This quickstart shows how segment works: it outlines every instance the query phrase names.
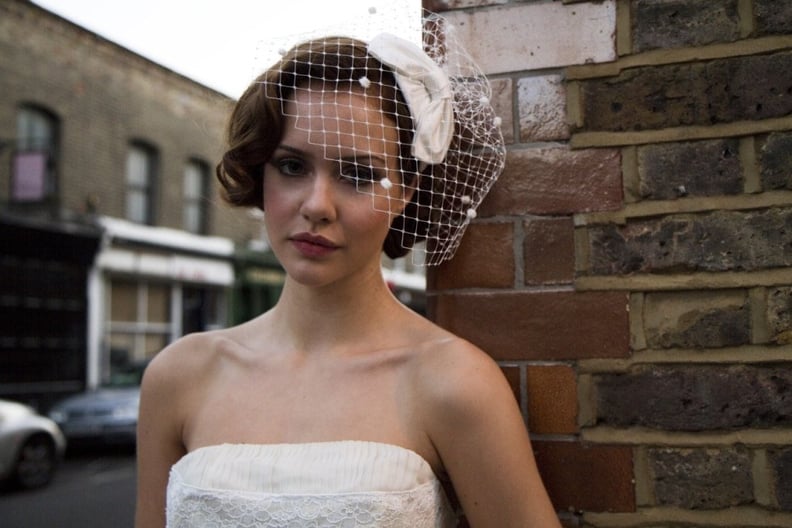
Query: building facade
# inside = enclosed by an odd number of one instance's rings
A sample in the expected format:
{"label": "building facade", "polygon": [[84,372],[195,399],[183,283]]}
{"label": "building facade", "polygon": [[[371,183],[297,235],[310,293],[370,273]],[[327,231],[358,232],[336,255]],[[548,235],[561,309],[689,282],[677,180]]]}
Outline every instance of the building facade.
{"label": "building facade", "polygon": [[65,393],[99,385],[125,364],[146,360],[172,340],[186,333],[229,323],[229,306],[236,282],[235,252],[261,237],[260,219],[226,206],[218,196],[212,170],[221,153],[223,130],[234,101],[26,1],[11,0],[0,3],[0,265],[3,271],[0,299],[0,394],[45,406]]}

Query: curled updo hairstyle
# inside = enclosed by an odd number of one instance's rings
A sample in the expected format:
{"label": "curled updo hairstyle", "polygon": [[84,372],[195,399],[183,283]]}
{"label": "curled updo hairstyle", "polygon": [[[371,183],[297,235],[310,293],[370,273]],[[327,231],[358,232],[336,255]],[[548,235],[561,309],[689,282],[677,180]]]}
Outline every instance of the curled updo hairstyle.
{"label": "curled updo hairstyle", "polygon": [[280,102],[294,98],[296,87],[319,82],[327,89],[358,89],[361,77],[370,80],[366,93],[376,96],[380,111],[394,121],[399,134],[400,169],[405,186],[414,186],[417,177],[419,187],[402,215],[394,219],[382,248],[390,258],[405,256],[415,243],[426,238],[428,222],[417,218],[428,206],[422,202],[429,200],[432,193],[422,187],[431,186],[431,178],[419,178],[418,161],[410,155],[414,129],[410,111],[399,89],[392,71],[367,53],[367,45],[362,41],[341,37],[327,37],[305,42],[294,47],[280,61],[257,78],[247,89],[236,104],[231,115],[227,131],[228,148],[216,168],[216,176],[223,188],[224,197],[231,205],[263,207],[263,186],[264,168],[282,139],[285,119]]}

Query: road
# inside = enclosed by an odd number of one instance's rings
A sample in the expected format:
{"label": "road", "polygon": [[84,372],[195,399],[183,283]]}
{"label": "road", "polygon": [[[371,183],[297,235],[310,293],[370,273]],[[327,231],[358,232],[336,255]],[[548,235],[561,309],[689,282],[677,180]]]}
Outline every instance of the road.
{"label": "road", "polygon": [[123,528],[132,527],[134,515],[135,487],[135,458],[131,450],[103,450],[99,452],[68,454],[50,485],[39,490],[27,491],[0,491],[0,525],[4,528]]}

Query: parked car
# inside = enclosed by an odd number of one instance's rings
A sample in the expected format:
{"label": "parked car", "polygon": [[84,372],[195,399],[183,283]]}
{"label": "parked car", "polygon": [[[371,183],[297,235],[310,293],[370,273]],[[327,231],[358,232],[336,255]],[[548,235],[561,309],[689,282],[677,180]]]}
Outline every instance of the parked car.
{"label": "parked car", "polygon": [[71,446],[102,445],[135,446],[140,394],[140,383],[146,363],[131,365],[113,375],[109,383],[98,388],[65,398],[54,405],[49,412],[49,417],[59,425]]}
{"label": "parked car", "polygon": [[56,423],[49,418],[39,415],[33,408],[23,404],[6,400],[0,400],[0,480],[27,489],[43,486],[50,482],[63,455],[66,447],[66,439]]}

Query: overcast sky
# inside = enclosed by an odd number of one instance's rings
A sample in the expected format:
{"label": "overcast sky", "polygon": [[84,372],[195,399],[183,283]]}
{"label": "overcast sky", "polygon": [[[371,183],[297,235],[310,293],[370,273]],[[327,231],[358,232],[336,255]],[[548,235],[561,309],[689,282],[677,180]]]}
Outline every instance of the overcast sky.
{"label": "overcast sky", "polygon": [[415,32],[415,26],[420,23],[420,0],[248,0],[33,0],[36,4],[158,63],[232,97],[238,97],[251,80],[277,56],[276,51],[287,38],[327,26],[342,25],[353,16],[387,25],[387,30],[407,37]]}

